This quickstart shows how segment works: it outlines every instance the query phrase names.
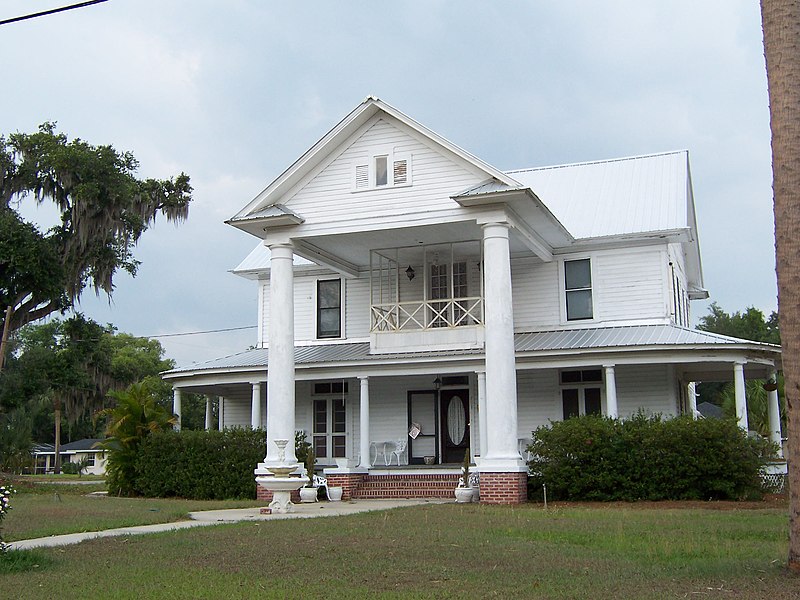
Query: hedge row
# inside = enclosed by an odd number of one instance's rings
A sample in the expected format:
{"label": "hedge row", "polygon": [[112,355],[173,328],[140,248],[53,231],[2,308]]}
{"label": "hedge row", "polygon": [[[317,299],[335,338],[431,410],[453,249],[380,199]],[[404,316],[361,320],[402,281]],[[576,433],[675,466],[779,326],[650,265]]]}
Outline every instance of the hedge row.
{"label": "hedge row", "polygon": [[138,450],[136,466],[135,493],[150,497],[167,497],[174,496],[193,499],[253,499],[257,496],[253,470],[265,457],[266,438],[264,430],[236,429],[227,429],[223,431],[166,431],[153,433],[145,438]]}
{"label": "hedge row", "polygon": [[542,484],[546,484],[548,498],[567,500],[622,501],[682,499],[740,499],[760,496],[763,490],[759,469],[774,450],[765,439],[748,437],[731,419],[693,419],[689,417],[668,419],[638,415],[625,421],[599,416],[576,417],[534,430],[530,449],[534,457],[529,463],[530,469],[529,489],[533,498],[541,496]]}

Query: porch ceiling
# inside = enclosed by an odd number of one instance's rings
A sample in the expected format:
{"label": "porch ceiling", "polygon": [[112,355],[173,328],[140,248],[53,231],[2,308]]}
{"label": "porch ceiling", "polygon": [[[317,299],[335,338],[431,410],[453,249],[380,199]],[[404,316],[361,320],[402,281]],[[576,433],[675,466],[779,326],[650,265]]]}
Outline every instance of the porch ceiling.
{"label": "porch ceiling", "polygon": [[[364,270],[370,266],[370,250],[394,248],[410,248],[477,240],[482,240],[482,230],[476,221],[460,221],[433,225],[388,229],[306,237],[300,239],[301,247],[295,250],[296,254],[314,262],[325,264],[325,255]],[[520,235],[512,228],[510,238],[510,248],[512,255],[530,255],[531,252]],[[322,251],[319,256],[314,253],[314,247]]]}

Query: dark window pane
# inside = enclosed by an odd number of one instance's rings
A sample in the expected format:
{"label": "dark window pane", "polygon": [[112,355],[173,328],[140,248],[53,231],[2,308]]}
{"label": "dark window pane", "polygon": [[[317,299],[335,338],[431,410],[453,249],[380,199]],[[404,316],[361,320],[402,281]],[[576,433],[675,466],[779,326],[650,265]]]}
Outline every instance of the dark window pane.
{"label": "dark window pane", "polygon": [[333,401],[333,417],[332,432],[337,433],[345,433],[345,428],[346,415],[345,411],[344,400],[338,399]]}
{"label": "dark window pane", "polygon": [[332,309],[319,309],[318,330],[318,337],[340,337],[340,317],[341,315],[339,307]]}
{"label": "dark window pane", "polygon": [[562,391],[563,413],[563,418],[566,419],[579,415],[578,389],[566,389]]}
{"label": "dark window pane", "polygon": [[601,415],[601,390],[598,388],[587,388],[584,390],[585,406],[585,413],[588,415]]}
{"label": "dark window pane", "polygon": [[327,433],[327,400],[316,400],[314,403],[314,433]]}
{"label": "dark window pane", "polygon": [[327,458],[328,455],[327,450],[327,437],[323,435],[324,436],[314,436],[313,440],[314,446],[314,451],[317,458]]}
{"label": "dark window pane", "polygon": [[581,372],[582,380],[584,382],[602,382],[602,371],[599,369],[593,369],[591,370],[585,370]]}
{"label": "dark window pane", "polygon": [[567,320],[591,319],[593,317],[592,302],[592,294],[591,290],[583,290],[579,291],[570,291],[566,292]]}
{"label": "dark window pane", "polygon": [[581,381],[581,375],[580,371],[562,371],[561,374],[561,383],[577,383]]}
{"label": "dark window pane", "polygon": [[318,304],[320,308],[336,308],[340,307],[340,300],[341,280],[326,280],[324,281],[318,281]]}
{"label": "dark window pane", "polygon": [[589,259],[572,261],[565,261],[565,276],[566,284],[565,289],[569,290],[591,288],[591,272]]}
{"label": "dark window pane", "polygon": [[331,383],[327,382],[323,383],[316,383],[314,386],[314,394],[329,394],[331,390]]}
{"label": "dark window pane", "polygon": [[332,436],[333,450],[333,458],[344,458],[346,455],[345,439],[346,440],[345,436]]}

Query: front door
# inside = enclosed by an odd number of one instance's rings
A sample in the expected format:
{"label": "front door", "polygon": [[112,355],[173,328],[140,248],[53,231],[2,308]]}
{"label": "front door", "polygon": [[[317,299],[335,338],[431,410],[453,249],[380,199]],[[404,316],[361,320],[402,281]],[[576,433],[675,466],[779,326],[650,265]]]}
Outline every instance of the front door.
{"label": "front door", "polygon": [[442,431],[442,463],[459,463],[463,461],[466,450],[469,446],[470,434],[469,400],[468,389],[449,389],[441,391],[440,399]]}

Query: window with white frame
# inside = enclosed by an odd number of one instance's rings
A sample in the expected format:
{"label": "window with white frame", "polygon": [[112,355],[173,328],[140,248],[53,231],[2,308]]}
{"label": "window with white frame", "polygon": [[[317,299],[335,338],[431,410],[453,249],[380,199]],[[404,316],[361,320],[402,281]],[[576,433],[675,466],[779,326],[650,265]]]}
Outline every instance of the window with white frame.
{"label": "window with white frame", "polygon": [[353,167],[353,191],[359,191],[389,187],[407,186],[411,184],[411,155],[395,153],[388,150],[384,152],[377,152],[364,161],[356,163]]}
{"label": "window with white frame", "polygon": [[333,458],[344,458],[346,454],[346,408],[345,397],[347,393],[347,382],[322,382],[314,385],[312,440],[315,456],[323,462]]}
{"label": "window with white frame", "polygon": [[86,461],[87,467],[94,467],[96,463],[96,454],[92,452],[91,453],[87,453],[84,457]]}
{"label": "window with white frame", "polygon": [[317,280],[317,338],[336,338],[341,337],[342,297],[341,291],[342,287],[340,278],[331,280]]}
{"label": "window with white frame", "polygon": [[568,321],[592,319],[593,315],[592,284],[590,259],[585,259],[564,261],[566,317]]}
{"label": "window with white frame", "polygon": [[598,369],[585,369],[583,370],[569,370],[561,371],[560,376],[563,420],[580,415],[602,415],[602,371]]}

